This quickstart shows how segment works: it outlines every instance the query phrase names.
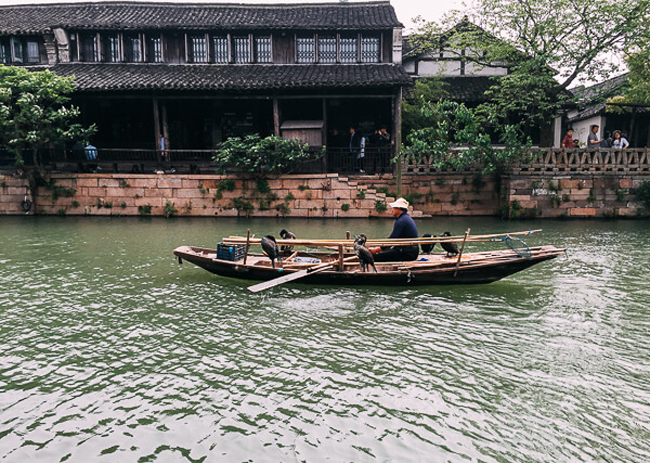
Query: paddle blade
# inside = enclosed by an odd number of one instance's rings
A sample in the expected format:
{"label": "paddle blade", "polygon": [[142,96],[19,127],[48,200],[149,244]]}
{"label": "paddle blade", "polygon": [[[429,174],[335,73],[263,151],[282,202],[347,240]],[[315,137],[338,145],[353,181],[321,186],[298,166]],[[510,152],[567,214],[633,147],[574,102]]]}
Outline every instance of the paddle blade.
{"label": "paddle blade", "polygon": [[284,275],[278,278],[253,285],[248,287],[247,289],[252,292],[255,293],[268,289],[281,284],[296,280],[308,275],[308,270],[301,270],[296,272]]}

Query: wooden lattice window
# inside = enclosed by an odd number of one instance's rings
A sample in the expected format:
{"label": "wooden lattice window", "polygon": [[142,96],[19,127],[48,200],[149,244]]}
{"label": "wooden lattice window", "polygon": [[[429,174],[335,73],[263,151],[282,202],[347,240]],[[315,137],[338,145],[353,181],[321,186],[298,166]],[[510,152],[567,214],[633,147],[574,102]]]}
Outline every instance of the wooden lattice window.
{"label": "wooden lattice window", "polygon": [[255,37],[255,58],[256,62],[263,63],[272,63],[272,44],[270,36],[265,37],[261,36],[259,37]]}
{"label": "wooden lattice window", "polygon": [[204,63],[208,62],[208,55],[207,40],[204,34],[199,36],[190,36],[190,61],[194,63]]}
{"label": "wooden lattice window", "polygon": [[147,42],[147,61],[157,63],[163,62],[163,51],[162,40],[160,36],[154,36],[152,37],[148,37]]}
{"label": "wooden lattice window", "polygon": [[340,39],[340,62],[345,63],[354,63],[358,61],[357,50],[357,36],[347,36],[349,37],[342,36]]}
{"label": "wooden lattice window", "polygon": [[361,61],[365,63],[375,63],[380,61],[380,41],[379,37],[373,36],[363,36],[361,40]]}
{"label": "wooden lattice window", "polygon": [[318,41],[318,61],[321,63],[337,63],[337,41],[336,36],[319,36]]}
{"label": "wooden lattice window", "polygon": [[251,63],[250,36],[236,36],[233,38],[234,58],[234,63]]}
{"label": "wooden lattice window", "polygon": [[299,63],[315,63],[315,41],[313,36],[303,36],[301,37],[297,37],[296,42],[296,61]]}
{"label": "wooden lattice window", "polygon": [[225,36],[215,36],[212,41],[213,49],[213,61],[216,63],[228,63],[229,59],[228,48],[228,38]]}

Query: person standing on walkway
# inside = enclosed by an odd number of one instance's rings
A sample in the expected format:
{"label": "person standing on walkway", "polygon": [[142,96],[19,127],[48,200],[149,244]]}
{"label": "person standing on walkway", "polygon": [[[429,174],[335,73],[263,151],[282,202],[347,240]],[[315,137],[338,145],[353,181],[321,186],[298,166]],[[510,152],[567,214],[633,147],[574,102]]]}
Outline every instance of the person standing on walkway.
{"label": "person standing on walkway", "polygon": [[561,147],[566,149],[570,149],[575,148],[575,143],[573,138],[574,130],[572,129],[568,129],[566,134],[563,140],[562,139]]}
{"label": "person standing on walkway", "polygon": [[618,149],[624,149],[628,147],[629,143],[626,138],[624,138],[619,130],[615,130],[617,131],[614,131],[614,135],[612,145],[613,148]]}
{"label": "person standing on walkway", "polygon": [[599,148],[601,143],[603,140],[598,137],[599,126],[597,125],[593,125],[587,139],[587,148],[590,149],[594,149]]}

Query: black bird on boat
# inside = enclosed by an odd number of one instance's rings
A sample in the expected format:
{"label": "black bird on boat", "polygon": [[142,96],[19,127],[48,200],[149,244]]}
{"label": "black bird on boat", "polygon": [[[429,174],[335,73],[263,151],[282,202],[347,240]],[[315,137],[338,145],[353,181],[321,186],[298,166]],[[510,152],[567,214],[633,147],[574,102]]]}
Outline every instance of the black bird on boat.
{"label": "black bird on boat", "polygon": [[[280,234],[281,238],[285,240],[292,239],[296,240],[296,235],[291,232],[285,229],[281,229]],[[280,249],[283,254],[289,254],[293,252],[293,246],[283,245]]]}
{"label": "black bird on boat", "polygon": [[261,246],[264,252],[270,259],[272,263],[273,268],[275,268],[275,259],[281,264],[280,252],[277,245],[275,238],[271,235],[265,235],[261,240]]}
{"label": "black bird on boat", "polygon": [[[458,247],[457,247],[456,243],[452,242],[442,242],[440,243],[442,247],[447,253],[446,257],[453,257],[458,255],[459,253]],[[448,237],[452,236],[450,232],[446,231],[439,236],[441,237]]]}
{"label": "black bird on boat", "polygon": [[[423,253],[428,254],[430,254],[435,246],[435,243],[431,243],[427,244],[421,244],[421,248]],[[433,235],[429,233],[423,235],[423,238],[429,238],[433,237]]]}
{"label": "black bird on boat", "polygon": [[374,262],[374,258],[372,254],[365,246],[367,239],[366,234],[361,234],[355,237],[354,246],[354,251],[360,262],[361,267],[364,273],[367,271],[368,265],[372,266],[375,273],[378,273]]}

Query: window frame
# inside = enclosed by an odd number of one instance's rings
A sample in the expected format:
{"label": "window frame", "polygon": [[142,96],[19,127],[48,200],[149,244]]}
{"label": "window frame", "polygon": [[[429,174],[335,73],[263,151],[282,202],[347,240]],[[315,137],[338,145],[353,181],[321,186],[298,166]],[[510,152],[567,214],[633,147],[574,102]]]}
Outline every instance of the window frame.
{"label": "window frame", "polygon": [[24,64],[24,51],[22,41],[17,37],[10,37],[10,57],[12,63],[19,63]]}
{"label": "window frame", "polygon": [[[316,42],[317,44],[316,34],[298,33],[294,35],[295,51],[295,63],[300,64],[313,64],[317,62],[317,49]],[[312,59],[303,61],[300,56],[302,52],[300,48],[299,40],[311,40],[311,52],[305,50],[305,53],[312,53]]]}
{"label": "window frame", "polygon": [[[317,34],[316,41],[317,44],[316,49],[316,62],[320,64],[337,64],[338,62],[339,47],[338,34]],[[321,40],[333,40],[334,50],[334,56],[332,61],[327,60],[327,61],[322,60],[321,49]],[[332,52],[328,50],[328,54]]]}
{"label": "window frame", "polygon": [[[269,64],[273,63],[273,38],[272,34],[253,34],[253,41],[254,49],[253,58],[255,63]],[[259,46],[259,41],[268,39],[268,60],[263,61],[260,59]],[[266,50],[264,53],[267,54]]]}
{"label": "window frame", "polygon": [[106,32],[104,38],[104,46],[103,61],[110,63],[119,63],[123,61],[123,57],[124,55],[122,35],[121,33],[110,33]]}
{"label": "window frame", "polygon": [[[30,64],[39,63],[41,62],[40,51],[40,45],[38,41],[34,40],[29,40],[29,38],[26,42],[25,53],[26,51],[26,62]],[[35,51],[35,56],[30,52]]]}
{"label": "window frame", "polygon": [[[124,33],[122,41],[123,46],[122,53],[124,62],[133,63],[141,63],[145,62],[145,52],[144,48],[145,38],[145,34],[140,32],[135,33]],[[135,50],[137,50],[138,55],[138,59],[135,59]],[[133,46],[136,39],[138,43],[137,47]]]}
{"label": "window frame", "polygon": [[[359,53],[360,63],[367,64],[380,63],[382,59],[382,44],[381,35],[375,34],[365,34],[361,33],[359,38],[360,42]],[[363,55],[371,52],[364,50],[364,39],[372,39],[376,40],[376,60],[365,60]]]}
{"label": "window frame", "polygon": [[[210,63],[221,64],[228,64],[231,62],[230,39],[230,34],[221,34],[217,35],[211,35],[210,39],[212,46],[212,52],[210,58]],[[217,60],[217,51],[218,49],[225,53],[224,55],[219,55],[225,58],[222,60]],[[217,40],[223,40],[223,44],[225,44],[225,49],[221,46],[217,47]]]}
{"label": "window frame", "polygon": [[[162,33],[158,34],[148,34],[144,34],[144,50],[143,63],[165,63],[164,42],[164,38]],[[160,60],[156,60],[156,45],[155,41],[157,41],[160,48]]]}
{"label": "window frame", "polygon": [[10,46],[8,42],[6,42],[0,38],[0,64],[9,64],[10,62]]}
{"label": "window frame", "polygon": [[[237,64],[249,64],[253,63],[253,58],[252,41],[252,34],[244,34],[238,35],[232,34],[232,63]],[[247,61],[242,61],[238,60],[237,40],[246,38],[246,46],[242,47],[242,51],[247,50]]]}

